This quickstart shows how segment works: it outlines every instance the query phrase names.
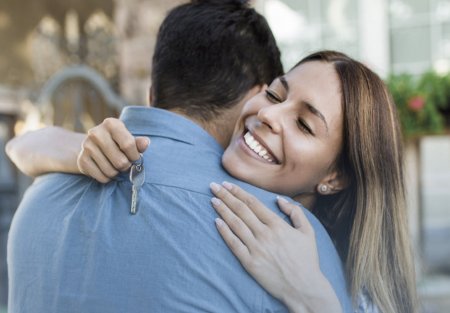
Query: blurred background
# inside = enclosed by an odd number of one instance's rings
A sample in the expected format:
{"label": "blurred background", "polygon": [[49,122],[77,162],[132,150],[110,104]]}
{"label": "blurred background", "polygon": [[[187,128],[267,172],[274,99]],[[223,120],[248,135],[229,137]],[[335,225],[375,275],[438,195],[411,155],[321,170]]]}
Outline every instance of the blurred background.
{"label": "blurred background", "polygon": [[[450,46],[450,0],[254,0],[253,5],[268,19],[281,49],[286,70],[308,53],[320,49],[340,50],[364,62],[382,76],[390,87],[399,109],[405,140],[410,229],[416,255],[418,286],[422,302],[422,312],[450,312]],[[147,103],[152,53],[158,28],[167,11],[175,5],[185,2],[180,0],[33,0],[1,0],[0,5],[0,313],[6,312],[7,297],[6,241],[10,223],[21,196],[32,180],[19,174],[4,154],[4,145],[13,136],[51,124],[83,132],[109,116],[117,116],[122,108],[127,104],[142,105]]]}

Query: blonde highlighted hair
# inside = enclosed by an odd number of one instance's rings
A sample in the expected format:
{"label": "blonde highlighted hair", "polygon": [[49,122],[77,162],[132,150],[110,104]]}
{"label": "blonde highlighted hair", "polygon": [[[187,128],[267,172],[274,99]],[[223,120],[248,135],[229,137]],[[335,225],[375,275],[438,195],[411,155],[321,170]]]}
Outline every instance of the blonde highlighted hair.
{"label": "blonde highlighted hair", "polygon": [[403,170],[402,141],[395,105],[390,94],[382,80],[363,64],[350,58],[344,54],[332,51],[321,51],[308,56],[296,65],[312,61],[326,62],[333,64],[341,82],[342,104],[344,118],[343,147],[335,165],[348,182],[346,189],[332,196],[319,196],[312,210],[318,217],[329,231],[346,263],[347,273],[351,292],[355,299],[359,293],[366,292],[383,313],[412,313],[417,311],[417,304],[414,267],[409,239]]}

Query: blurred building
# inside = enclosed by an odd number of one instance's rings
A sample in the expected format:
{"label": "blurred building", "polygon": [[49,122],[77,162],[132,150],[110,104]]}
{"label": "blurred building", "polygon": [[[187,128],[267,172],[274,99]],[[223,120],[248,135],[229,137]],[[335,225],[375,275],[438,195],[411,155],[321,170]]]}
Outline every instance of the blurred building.
{"label": "blurred building", "polygon": [[[2,151],[4,143],[14,134],[46,124],[55,124],[80,131],[90,128],[105,117],[118,114],[121,107],[127,104],[147,104],[150,81],[151,58],[159,25],[170,8],[186,1],[180,0],[92,0],[88,1],[70,0],[63,1],[53,0],[1,0],[0,5],[0,253],[0,302],[5,303],[5,235],[24,184]],[[267,17],[282,51],[285,68],[288,69],[302,57],[318,49],[340,50],[366,63],[385,79],[389,74],[406,72],[418,76],[431,69],[443,74],[450,70],[450,0],[254,0],[255,7]],[[450,285],[441,273],[450,273],[450,248],[447,243],[450,237],[450,135],[427,136],[408,141],[406,161],[411,231],[415,243],[420,273],[439,275],[439,288],[419,278],[425,294],[450,296]]]}

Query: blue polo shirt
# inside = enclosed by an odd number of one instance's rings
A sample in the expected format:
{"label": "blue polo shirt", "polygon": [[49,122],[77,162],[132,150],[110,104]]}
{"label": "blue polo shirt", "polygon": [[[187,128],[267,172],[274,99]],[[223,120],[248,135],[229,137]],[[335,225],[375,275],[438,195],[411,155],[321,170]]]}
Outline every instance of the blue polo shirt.
{"label": "blue polo shirt", "polygon": [[[122,119],[133,134],[152,137],[152,143],[144,155],[144,165],[146,180],[139,193],[138,210],[136,215],[130,215],[131,185],[126,174],[119,175],[116,180],[103,185],[85,176],[64,174],[50,174],[37,178],[25,194],[11,226],[8,243],[9,295],[9,313],[29,312],[42,313],[57,312],[74,313],[203,312],[287,312],[286,308],[263,289],[243,268],[222,240],[214,224],[216,214],[210,203],[212,195],[209,189],[210,181],[221,182],[225,180],[238,184],[255,195],[280,216],[287,218],[276,208],[276,195],[235,180],[226,173],[221,165],[222,148],[209,134],[196,124],[176,114],[167,111],[142,107],[130,107],[123,110]],[[330,280],[347,312],[350,305],[340,260],[332,243],[325,230],[313,216],[307,213],[316,233],[321,269]]]}

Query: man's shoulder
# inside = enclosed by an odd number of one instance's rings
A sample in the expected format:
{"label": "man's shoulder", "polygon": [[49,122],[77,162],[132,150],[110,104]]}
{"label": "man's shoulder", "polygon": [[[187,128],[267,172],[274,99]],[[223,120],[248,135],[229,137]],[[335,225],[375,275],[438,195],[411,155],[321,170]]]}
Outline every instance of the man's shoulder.
{"label": "man's shoulder", "polygon": [[46,174],[36,177],[33,183],[30,187],[33,187],[43,185],[53,185],[61,188],[61,184],[71,184],[74,186],[79,183],[87,183],[94,180],[89,177],[84,175],[64,173],[54,172],[56,173],[50,173]]}
{"label": "man's shoulder", "polygon": [[[187,190],[188,192],[197,193],[204,196],[212,196],[208,186],[213,182],[220,183],[227,181],[236,184],[253,195],[281,217],[289,222],[289,218],[279,210],[277,203],[277,198],[278,194],[257,187],[235,178],[228,174],[221,164],[221,155],[212,150],[204,149],[200,149],[182,142],[169,140],[165,137],[152,143],[153,147],[144,154],[144,168],[146,172],[146,183],[152,183],[165,185]],[[327,233],[325,229],[317,218],[300,204],[317,233],[326,235]]]}
{"label": "man's shoulder", "polygon": [[59,173],[51,173],[39,176],[38,176],[26,191],[21,202],[27,202],[32,201],[35,199],[39,199],[50,202],[56,199],[64,199],[68,196],[79,194],[89,187],[91,183],[96,182],[92,178],[82,175]]}

